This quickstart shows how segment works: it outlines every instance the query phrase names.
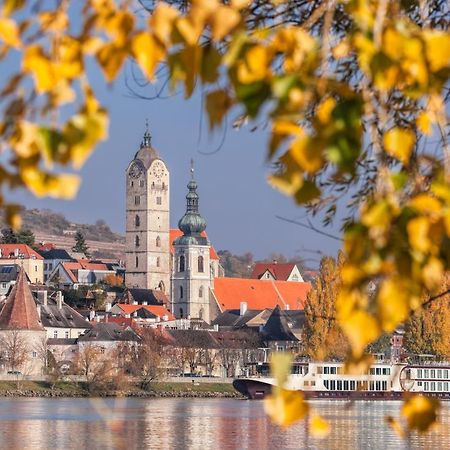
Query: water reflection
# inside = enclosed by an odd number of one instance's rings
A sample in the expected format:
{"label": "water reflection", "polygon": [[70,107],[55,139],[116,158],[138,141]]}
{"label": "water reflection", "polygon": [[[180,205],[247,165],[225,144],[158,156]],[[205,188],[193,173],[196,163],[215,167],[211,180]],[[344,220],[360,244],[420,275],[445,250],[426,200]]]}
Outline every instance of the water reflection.
{"label": "water reflection", "polygon": [[[401,403],[391,402],[358,402],[352,405],[341,402],[322,401],[312,403],[315,410],[331,422],[331,436],[321,441],[308,436],[305,424],[301,423],[288,429],[281,429],[271,424],[264,414],[262,402],[219,399],[124,399],[120,400],[54,399],[1,399],[0,404],[0,436],[1,448],[14,449],[179,449],[300,449],[391,449],[406,448],[406,444],[385,424],[384,418],[387,414],[398,416]],[[444,404],[441,417],[441,425],[430,434],[423,436],[413,435],[408,448],[416,449],[423,448],[450,448],[450,405]]]}

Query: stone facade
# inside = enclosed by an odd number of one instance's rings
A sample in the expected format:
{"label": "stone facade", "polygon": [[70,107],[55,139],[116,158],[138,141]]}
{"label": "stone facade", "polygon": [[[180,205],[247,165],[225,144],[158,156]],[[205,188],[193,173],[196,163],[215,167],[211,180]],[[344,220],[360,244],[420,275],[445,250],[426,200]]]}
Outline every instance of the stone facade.
{"label": "stone facade", "polygon": [[126,271],[125,284],[131,288],[160,289],[166,293],[170,293],[170,252],[169,229],[170,193],[170,174],[165,164],[160,158],[157,152],[150,146],[150,135],[146,132],[140,149],[128,166],[126,173]]}

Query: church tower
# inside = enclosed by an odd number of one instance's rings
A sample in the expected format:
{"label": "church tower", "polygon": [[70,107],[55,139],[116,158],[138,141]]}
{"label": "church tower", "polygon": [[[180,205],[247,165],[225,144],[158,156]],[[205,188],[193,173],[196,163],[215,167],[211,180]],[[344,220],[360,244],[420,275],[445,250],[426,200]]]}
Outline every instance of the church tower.
{"label": "church tower", "polygon": [[197,184],[194,178],[194,169],[191,165],[191,179],[186,187],[188,187],[186,212],[177,225],[184,234],[173,241],[174,252],[173,261],[172,293],[171,297],[173,314],[178,318],[188,317],[202,319],[207,322],[211,322],[210,293],[213,279],[210,268],[210,243],[203,231],[207,228],[204,218],[199,213],[198,208],[199,198],[197,192]]}
{"label": "church tower", "polygon": [[169,171],[157,152],[151,145],[151,137],[147,126],[140,148],[126,170],[126,270],[125,283],[128,288],[160,289],[169,295],[170,288],[169,207]]}

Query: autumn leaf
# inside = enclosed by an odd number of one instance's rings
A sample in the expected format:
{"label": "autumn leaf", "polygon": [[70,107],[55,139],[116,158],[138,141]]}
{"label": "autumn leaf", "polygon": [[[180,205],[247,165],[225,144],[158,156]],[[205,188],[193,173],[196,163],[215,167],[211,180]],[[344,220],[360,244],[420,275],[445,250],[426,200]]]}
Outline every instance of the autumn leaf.
{"label": "autumn leaf", "polygon": [[156,38],[164,45],[168,45],[170,40],[170,36],[172,32],[175,19],[179,16],[179,12],[173,7],[164,3],[159,3],[153,12],[150,18],[150,23],[153,32]]}
{"label": "autumn leaf", "polygon": [[402,416],[406,419],[409,430],[414,431],[425,432],[429,430],[432,425],[436,423],[440,406],[439,400],[426,397],[422,395],[414,395],[408,398],[407,398],[402,407],[401,412]]}
{"label": "autumn leaf", "polygon": [[413,132],[408,129],[394,128],[387,132],[384,136],[384,145],[386,152],[400,161],[404,164],[408,164],[410,156],[414,146],[415,142],[415,136]]}
{"label": "autumn leaf", "polygon": [[227,6],[219,6],[215,12],[212,15],[210,19],[213,40],[218,41],[222,39],[227,35],[240,23],[241,17],[239,13],[232,8]]}
{"label": "autumn leaf", "polygon": [[407,286],[399,279],[391,278],[382,282],[377,299],[378,309],[381,325],[384,331],[389,332],[394,331],[396,327],[407,319],[410,311],[410,304],[409,302],[411,295]]}
{"label": "autumn leaf", "polygon": [[108,43],[101,47],[96,54],[97,61],[100,65],[107,80],[110,82],[114,80],[118,74],[127,56],[127,52],[123,49],[119,48],[113,43]]}
{"label": "autumn leaf", "polygon": [[416,122],[417,126],[422,133],[426,135],[430,135],[432,131],[432,124],[433,122],[428,112],[422,111],[418,116]]}
{"label": "autumn leaf", "polygon": [[323,438],[327,436],[330,432],[330,426],[328,422],[320,416],[319,415],[315,415],[311,418],[310,422],[310,426],[309,428],[312,435],[313,436],[317,438]]}
{"label": "autumn leaf", "polygon": [[289,426],[307,416],[309,409],[308,405],[305,401],[302,391],[292,391],[284,389],[280,389],[277,394],[268,396],[264,400],[264,409],[271,419],[277,424],[281,426]]}
{"label": "autumn leaf", "polygon": [[0,39],[7,45],[18,49],[21,45],[21,43],[19,34],[19,30],[16,23],[13,19],[6,18],[4,17],[0,17]]}
{"label": "autumn leaf", "polygon": [[232,101],[227,92],[223,90],[217,90],[208,93],[206,97],[206,109],[209,119],[210,129],[220,126],[224,118],[232,104]]}
{"label": "autumn leaf", "polygon": [[142,71],[149,80],[153,80],[155,69],[160,61],[164,57],[165,53],[164,50],[151,34],[144,32],[135,35],[132,41],[132,51]]}
{"label": "autumn leaf", "polygon": [[307,137],[301,137],[294,140],[291,145],[289,151],[293,159],[307,172],[313,174],[320,170],[323,166],[325,162],[320,148],[317,148],[311,140]]}
{"label": "autumn leaf", "polygon": [[22,67],[24,71],[32,72],[35,82],[37,93],[47,92],[54,88],[57,81],[53,64],[51,62],[45,54],[42,48],[37,45],[32,45],[25,49],[22,61]]}
{"label": "autumn leaf", "polygon": [[429,234],[430,223],[428,218],[422,216],[413,219],[408,222],[407,229],[409,240],[412,248],[421,252],[426,253],[430,248],[432,244],[430,239]]}

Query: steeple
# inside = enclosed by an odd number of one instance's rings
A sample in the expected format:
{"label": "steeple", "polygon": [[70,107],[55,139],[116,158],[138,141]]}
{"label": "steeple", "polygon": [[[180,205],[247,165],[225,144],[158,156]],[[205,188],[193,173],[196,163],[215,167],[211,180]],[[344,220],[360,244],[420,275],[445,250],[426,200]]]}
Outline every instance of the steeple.
{"label": "steeple", "polygon": [[206,229],[206,220],[200,215],[198,207],[199,205],[199,197],[197,191],[198,186],[194,176],[194,164],[192,159],[190,171],[191,178],[187,185],[188,191],[186,198],[186,212],[179,221],[178,224],[179,229],[183,232],[183,236],[176,239],[175,243],[182,244],[188,244],[209,245],[208,240],[200,234]]}
{"label": "steeple", "polygon": [[140,145],[140,148],[150,148],[151,146],[151,136],[149,131],[148,120],[147,118],[146,120],[146,129],[144,133],[143,138]]}

